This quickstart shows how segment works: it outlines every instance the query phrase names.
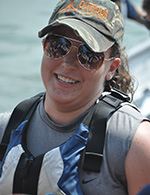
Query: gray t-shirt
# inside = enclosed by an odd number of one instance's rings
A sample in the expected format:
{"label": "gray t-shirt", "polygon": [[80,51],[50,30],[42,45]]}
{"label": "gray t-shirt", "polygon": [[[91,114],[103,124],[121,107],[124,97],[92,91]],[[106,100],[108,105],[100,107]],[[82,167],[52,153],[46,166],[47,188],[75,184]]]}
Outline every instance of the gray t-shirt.
{"label": "gray t-shirt", "polygon": [[[139,125],[144,118],[139,112],[130,106],[126,105],[114,113],[112,117],[109,120],[107,124],[105,143],[104,147],[103,160],[100,173],[91,172],[82,170],[81,166],[79,166],[79,176],[83,193],[85,195],[96,195],[100,194],[107,195],[127,195],[127,185],[125,173],[125,162],[126,156],[131,144],[134,135]],[[65,125],[59,125],[54,123],[49,117],[46,113],[43,106],[43,101],[41,101],[36,110],[28,127],[27,132],[27,147],[30,152],[35,156],[46,152],[60,145],[69,139],[83,119],[87,112],[83,114],[79,117],[73,121]],[[6,117],[5,113],[4,115],[0,115],[0,135],[5,125],[3,119],[5,119],[5,123],[7,123],[6,118],[10,118],[8,113]]]}

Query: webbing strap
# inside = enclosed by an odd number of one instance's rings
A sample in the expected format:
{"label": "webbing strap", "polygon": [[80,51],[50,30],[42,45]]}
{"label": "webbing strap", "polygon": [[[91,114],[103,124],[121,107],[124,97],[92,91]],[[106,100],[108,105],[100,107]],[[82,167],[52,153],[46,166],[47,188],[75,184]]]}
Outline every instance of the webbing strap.
{"label": "webbing strap", "polygon": [[[108,95],[105,97],[96,105],[92,114],[90,112],[89,114],[84,122],[85,124],[89,126],[90,131],[89,133],[88,142],[86,147],[84,160],[83,167],[84,169],[92,171],[100,172],[101,164],[103,157],[103,150],[105,139],[105,135],[107,120],[109,116],[119,108],[120,103],[123,102],[123,101],[110,95]],[[91,115],[93,116],[88,116]]]}
{"label": "webbing strap", "polygon": [[12,130],[17,128],[17,127],[23,120],[28,119],[30,118],[32,114],[40,100],[43,95],[43,93],[41,93],[29,99],[25,100],[17,105],[14,110],[11,116],[5,131],[3,136],[2,141],[0,145],[0,161],[2,160],[8,145],[11,133]]}
{"label": "webbing strap", "polygon": [[26,194],[37,195],[38,185],[39,178],[44,154],[43,155],[39,155],[37,158],[31,157],[33,156],[28,156],[28,154],[24,153],[21,156],[18,164],[14,175],[13,188],[13,194]]}

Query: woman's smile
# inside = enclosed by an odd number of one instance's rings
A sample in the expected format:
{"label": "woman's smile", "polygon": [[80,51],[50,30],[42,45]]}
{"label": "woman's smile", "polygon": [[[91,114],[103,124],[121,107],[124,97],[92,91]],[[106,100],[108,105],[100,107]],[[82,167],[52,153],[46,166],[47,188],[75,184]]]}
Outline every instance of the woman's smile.
{"label": "woman's smile", "polygon": [[70,78],[57,74],[56,73],[56,78],[57,78],[59,82],[66,84],[74,84],[80,81],[76,81]]}

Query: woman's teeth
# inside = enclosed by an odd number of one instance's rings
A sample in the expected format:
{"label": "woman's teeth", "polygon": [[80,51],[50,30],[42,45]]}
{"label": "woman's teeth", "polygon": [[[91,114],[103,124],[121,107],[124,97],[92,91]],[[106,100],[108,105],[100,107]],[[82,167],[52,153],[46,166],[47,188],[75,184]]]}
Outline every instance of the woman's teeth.
{"label": "woman's teeth", "polygon": [[77,81],[72,80],[68,78],[62,77],[64,76],[57,75],[58,80],[64,83],[71,84],[73,84]]}

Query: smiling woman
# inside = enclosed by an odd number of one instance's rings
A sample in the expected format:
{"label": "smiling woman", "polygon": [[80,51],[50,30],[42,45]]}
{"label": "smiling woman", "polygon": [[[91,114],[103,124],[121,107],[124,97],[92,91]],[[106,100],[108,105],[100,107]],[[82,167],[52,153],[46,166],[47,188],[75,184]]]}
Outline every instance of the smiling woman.
{"label": "smiling woman", "polygon": [[[77,0],[60,0],[53,12],[48,23],[38,34],[43,40],[42,44],[43,48],[43,55],[41,65],[41,74],[43,83],[46,91],[22,102],[18,105],[12,113],[0,113],[0,160],[2,161],[0,169],[0,195],[16,193],[20,193],[36,195],[38,194],[73,195],[91,195],[103,194],[120,195],[137,194],[140,188],[144,187],[150,180],[150,144],[149,140],[150,134],[150,122],[130,103],[128,94],[132,95],[133,91],[132,78],[129,72],[128,60],[122,49],[123,43],[124,28],[123,17],[117,5],[109,0],[89,0],[90,11],[86,9],[82,5],[85,1]],[[104,15],[96,17],[93,7],[102,8],[107,11],[107,19]]]}

